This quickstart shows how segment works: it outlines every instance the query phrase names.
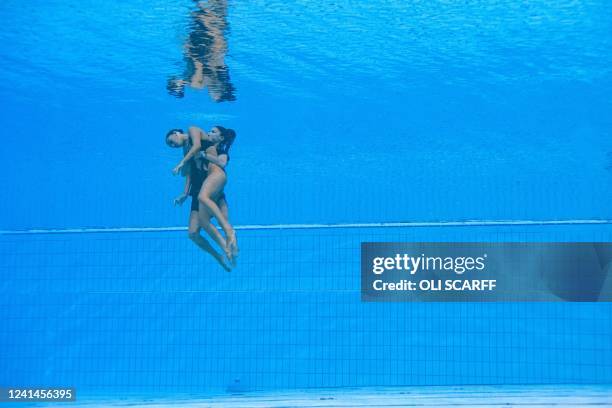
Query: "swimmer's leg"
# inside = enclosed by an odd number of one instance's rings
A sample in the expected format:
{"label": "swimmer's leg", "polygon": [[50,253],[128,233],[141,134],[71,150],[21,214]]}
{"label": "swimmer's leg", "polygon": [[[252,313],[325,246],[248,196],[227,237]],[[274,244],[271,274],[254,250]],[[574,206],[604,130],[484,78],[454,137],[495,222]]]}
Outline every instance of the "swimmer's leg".
{"label": "swimmer's leg", "polygon": [[207,234],[216,242],[219,247],[223,249],[229,259],[229,255],[226,250],[227,244],[225,239],[221,234],[215,225],[212,224],[211,220],[211,216],[203,206],[200,206],[198,217],[200,227],[204,229]]}
{"label": "swimmer's leg", "polygon": [[238,254],[238,250],[234,228],[229,223],[228,219],[224,215],[215,201],[214,198],[219,197],[222,192],[226,182],[226,174],[220,171],[215,172],[209,172],[208,176],[205,180],[200,191],[198,198],[202,206],[203,206],[214,216],[225,233],[227,241],[226,253],[230,252],[228,258],[232,259]]}
{"label": "swimmer's leg", "polygon": [[196,245],[209,254],[227,271],[230,271],[230,268],[225,264],[223,256],[215,250],[209,242],[201,236],[200,231],[200,227],[198,211],[191,211],[189,219],[188,235],[189,239],[193,241]]}
{"label": "swimmer's leg", "polygon": [[[229,224],[229,210],[227,201],[224,193],[222,192],[220,198],[216,201],[221,211],[225,218],[228,222]],[[236,265],[237,249],[237,245],[236,247],[236,252],[234,255],[233,253],[231,258],[228,257],[233,267],[237,266]]]}
{"label": "swimmer's leg", "polygon": [[227,201],[224,193],[222,193],[220,198],[216,201],[223,215],[228,222],[229,224],[229,210]]}

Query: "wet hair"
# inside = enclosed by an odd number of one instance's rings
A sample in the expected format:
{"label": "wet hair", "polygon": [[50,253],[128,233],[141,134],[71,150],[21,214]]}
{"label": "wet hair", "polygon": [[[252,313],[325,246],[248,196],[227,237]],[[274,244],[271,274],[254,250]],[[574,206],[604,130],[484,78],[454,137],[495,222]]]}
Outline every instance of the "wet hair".
{"label": "wet hair", "polygon": [[214,126],[214,127],[218,129],[220,132],[223,139],[223,140],[219,142],[219,148],[220,148],[226,151],[230,148],[234,141],[236,136],[236,132],[232,129],[228,129],[218,125]]}
{"label": "wet hair", "polygon": [[183,130],[179,128],[175,128],[168,131],[165,136],[165,140],[166,144],[170,144],[168,143],[168,139],[172,134],[177,133],[184,133],[184,131]]}

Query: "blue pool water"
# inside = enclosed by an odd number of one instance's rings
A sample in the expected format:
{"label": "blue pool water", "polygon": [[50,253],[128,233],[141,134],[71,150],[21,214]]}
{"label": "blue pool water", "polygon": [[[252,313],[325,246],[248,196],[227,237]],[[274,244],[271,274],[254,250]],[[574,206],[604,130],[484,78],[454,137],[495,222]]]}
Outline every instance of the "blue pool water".
{"label": "blue pool water", "polygon": [[107,393],[118,396],[128,393],[229,393],[276,389],[369,386],[486,384],[595,384],[612,383],[612,303],[364,303],[360,302],[359,243],[363,241],[551,241],[612,240],[611,226],[550,227],[400,228],[345,229],[317,232],[301,230],[265,231],[241,231],[242,252],[239,268],[226,274],[184,238],[185,233],[71,234],[4,237],[0,242],[3,257],[16,274],[6,276],[1,287],[4,294],[0,305],[5,314],[1,340],[8,369],[0,379],[4,383],[76,384],[84,394]]}
{"label": "blue pool water", "polygon": [[169,176],[180,155],[163,144],[164,131],[174,127],[225,125],[237,130],[228,189],[235,223],[394,221],[455,219],[570,218],[611,217],[612,109],[612,15],[604,1],[414,2],[229,2],[226,64],[237,93],[235,102],[214,103],[205,91],[187,90],[184,99],[172,98],[165,89],[167,78],[183,71],[182,45],[188,33],[193,1],[129,1],[123,2],[63,1],[4,2],[0,10],[0,59],[3,143],[1,158],[8,168],[0,177],[7,199],[1,202],[2,228],[94,226],[171,226],[185,223],[186,213],[172,208],[171,199],[181,190],[181,181]]}
{"label": "blue pool water", "polygon": [[[612,223],[596,224],[325,229],[238,230],[241,253],[238,268],[229,274],[219,269],[180,232],[162,228],[187,226],[188,209],[171,206],[184,181],[170,174],[181,153],[165,146],[163,136],[172,127],[223,125],[237,130],[226,186],[232,223],[244,225],[520,220],[612,220],[612,12],[605,1],[335,1],[219,1],[206,3],[212,16],[221,19],[225,72],[234,88],[234,100],[215,101],[215,89],[187,89],[181,99],[167,93],[167,81],[185,71],[184,44],[192,31],[196,2],[159,0],[114,2],[9,0],[0,4],[0,123],[3,133],[0,216],[0,346],[0,385],[73,385],[85,392],[241,392],[256,389],[406,385],[612,383],[612,308],[610,303],[472,304],[362,304],[359,295],[359,243],[363,241],[612,241]],[[79,233],[15,235],[16,230],[80,229]],[[121,228],[156,228],[155,232],[116,232]],[[114,232],[92,232],[86,228],[115,228]]]}

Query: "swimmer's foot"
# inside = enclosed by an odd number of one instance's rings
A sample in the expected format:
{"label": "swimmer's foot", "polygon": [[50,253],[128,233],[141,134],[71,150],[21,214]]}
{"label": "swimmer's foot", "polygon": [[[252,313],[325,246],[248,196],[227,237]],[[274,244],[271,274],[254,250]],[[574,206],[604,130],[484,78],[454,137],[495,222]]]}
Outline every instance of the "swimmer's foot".
{"label": "swimmer's foot", "polygon": [[219,255],[217,259],[218,262],[226,272],[231,272],[231,267],[227,265],[224,258],[220,255]]}
{"label": "swimmer's foot", "polygon": [[224,247],[225,257],[227,261],[231,266],[231,267],[235,266],[233,261],[232,258],[231,252],[228,247]]}
{"label": "swimmer's foot", "polygon": [[236,237],[235,233],[233,233],[228,237],[227,242],[226,253],[229,252],[228,258],[229,258],[232,264],[232,266],[236,266],[236,259],[238,255],[239,250],[238,249]]}
{"label": "swimmer's foot", "polygon": [[231,252],[232,254],[232,258],[234,258],[238,257],[239,253],[239,249],[235,240],[230,247]]}

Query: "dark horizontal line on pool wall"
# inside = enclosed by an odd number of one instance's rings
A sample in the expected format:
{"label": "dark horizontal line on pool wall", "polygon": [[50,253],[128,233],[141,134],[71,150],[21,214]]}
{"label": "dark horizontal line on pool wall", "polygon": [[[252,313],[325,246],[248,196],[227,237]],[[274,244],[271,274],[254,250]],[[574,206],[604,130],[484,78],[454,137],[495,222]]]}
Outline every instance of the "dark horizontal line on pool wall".
{"label": "dark horizontal line on pool wall", "polygon": [[[554,225],[612,225],[612,220],[604,219],[569,219],[565,220],[478,220],[448,221],[417,221],[395,222],[349,223],[275,224],[264,224],[240,225],[233,227],[237,230],[271,230],[294,229],[337,229],[360,228],[390,228],[413,227],[456,227],[479,226],[531,226]],[[56,229],[0,230],[0,235],[50,234],[106,233],[154,232],[162,232],[185,231],[188,227],[168,227],[85,227]]]}

